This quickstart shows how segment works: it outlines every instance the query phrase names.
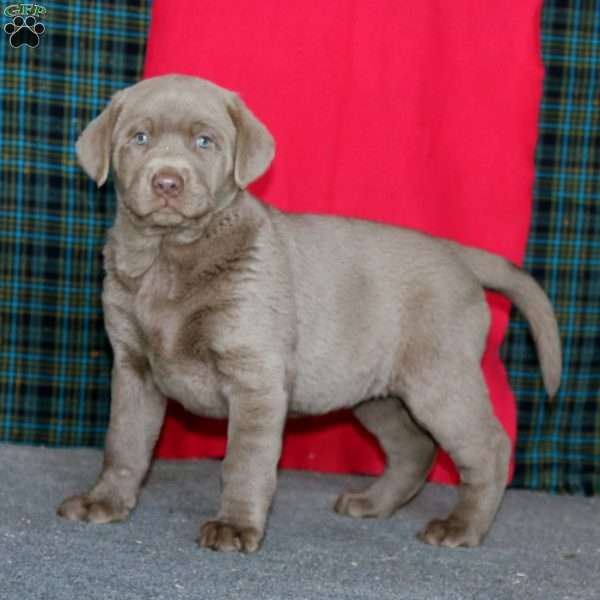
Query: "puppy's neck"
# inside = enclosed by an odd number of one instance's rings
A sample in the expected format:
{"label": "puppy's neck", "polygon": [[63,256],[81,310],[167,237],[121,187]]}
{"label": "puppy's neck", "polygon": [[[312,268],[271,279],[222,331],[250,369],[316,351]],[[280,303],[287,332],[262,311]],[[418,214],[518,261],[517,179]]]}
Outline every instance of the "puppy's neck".
{"label": "puppy's neck", "polygon": [[227,234],[228,229],[235,228],[248,212],[256,212],[252,202],[247,202],[247,193],[240,189],[230,200],[196,221],[191,226],[175,228],[140,226],[132,220],[119,201],[115,221],[109,232],[105,254],[110,263],[106,265],[115,269],[120,277],[130,281],[141,278],[162,255],[168,260],[172,255],[172,249],[189,247],[191,251],[198,242]]}

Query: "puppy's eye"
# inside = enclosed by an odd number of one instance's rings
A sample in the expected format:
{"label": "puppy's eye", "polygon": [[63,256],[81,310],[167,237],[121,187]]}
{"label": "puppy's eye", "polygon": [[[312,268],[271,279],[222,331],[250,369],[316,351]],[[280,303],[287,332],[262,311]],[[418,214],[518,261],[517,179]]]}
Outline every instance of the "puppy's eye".
{"label": "puppy's eye", "polygon": [[215,142],[209,137],[204,135],[200,135],[195,138],[194,143],[195,147],[199,149],[209,149],[215,147]]}
{"label": "puppy's eye", "polygon": [[138,132],[133,136],[132,140],[135,144],[140,145],[144,145],[148,144],[149,140],[149,135],[145,132]]}

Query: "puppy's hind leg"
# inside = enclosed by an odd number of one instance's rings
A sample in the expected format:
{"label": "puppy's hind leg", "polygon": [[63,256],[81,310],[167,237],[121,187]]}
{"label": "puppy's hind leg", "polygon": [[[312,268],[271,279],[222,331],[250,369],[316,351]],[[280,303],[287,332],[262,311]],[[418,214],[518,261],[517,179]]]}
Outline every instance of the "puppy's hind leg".
{"label": "puppy's hind leg", "polygon": [[406,403],[413,416],[449,454],[459,471],[461,480],[458,490],[458,502],[448,517],[431,521],[419,535],[420,540],[430,544],[450,547],[478,545],[489,530],[500,504],[506,483],[510,453],[510,441],[493,413],[478,360],[455,354],[446,358],[444,362],[425,369],[411,383],[406,394]]}
{"label": "puppy's hind leg", "polygon": [[436,451],[435,442],[414,421],[399,398],[389,397],[365,401],[354,409],[354,413],[361,422],[378,440],[387,457],[387,464],[384,474],[363,491],[357,492],[348,491],[340,495],[335,505],[336,512],[353,517],[387,517],[413,497],[421,488],[432,466]]}

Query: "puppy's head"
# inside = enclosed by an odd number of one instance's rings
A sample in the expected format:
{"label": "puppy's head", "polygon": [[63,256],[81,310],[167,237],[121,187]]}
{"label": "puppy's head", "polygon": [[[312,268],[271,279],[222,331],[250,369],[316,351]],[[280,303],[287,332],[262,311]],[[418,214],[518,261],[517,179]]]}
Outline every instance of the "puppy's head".
{"label": "puppy's head", "polygon": [[274,143],[269,133],[236,95],[204,80],[180,75],[169,75],[146,80],[115,94],[103,112],[87,126],[77,141],[77,154],[79,162],[88,175],[100,186],[106,181],[111,163],[120,201],[135,222],[144,225],[171,227],[185,226],[217,208],[221,199],[237,188],[244,188],[267,169],[274,155]]}

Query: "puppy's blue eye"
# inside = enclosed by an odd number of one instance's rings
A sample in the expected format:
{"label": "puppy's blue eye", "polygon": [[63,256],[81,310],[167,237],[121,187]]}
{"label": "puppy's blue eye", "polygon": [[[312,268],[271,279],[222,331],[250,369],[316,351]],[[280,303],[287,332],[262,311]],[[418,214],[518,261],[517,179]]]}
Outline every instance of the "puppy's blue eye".
{"label": "puppy's blue eye", "polygon": [[195,138],[195,147],[201,149],[208,149],[214,146],[214,141],[209,137],[204,135],[200,135]]}
{"label": "puppy's blue eye", "polygon": [[133,137],[133,142],[138,145],[145,145],[149,142],[149,137],[147,133],[143,132],[137,132]]}

